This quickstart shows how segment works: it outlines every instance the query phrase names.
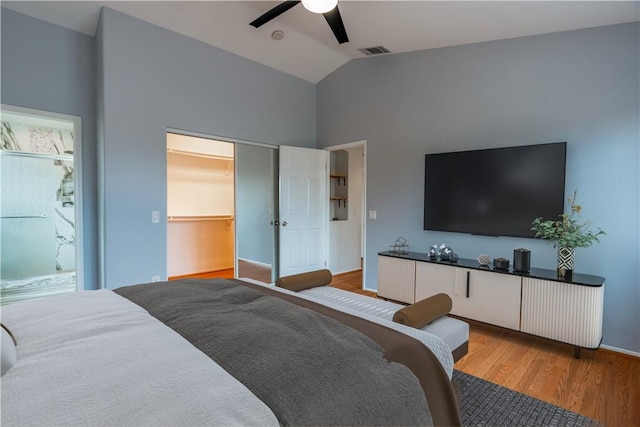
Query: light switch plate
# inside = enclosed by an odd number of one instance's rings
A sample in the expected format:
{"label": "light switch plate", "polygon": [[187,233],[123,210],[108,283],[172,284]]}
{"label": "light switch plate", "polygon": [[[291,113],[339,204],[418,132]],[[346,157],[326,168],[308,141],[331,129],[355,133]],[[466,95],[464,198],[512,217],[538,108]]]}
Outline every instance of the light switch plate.
{"label": "light switch plate", "polygon": [[377,218],[377,211],[373,210],[369,210],[368,213],[368,218],[371,220],[376,220]]}
{"label": "light switch plate", "polygon": [[152,223],[159,223],[159,211],[152,211],[152,215],[151,217]]}

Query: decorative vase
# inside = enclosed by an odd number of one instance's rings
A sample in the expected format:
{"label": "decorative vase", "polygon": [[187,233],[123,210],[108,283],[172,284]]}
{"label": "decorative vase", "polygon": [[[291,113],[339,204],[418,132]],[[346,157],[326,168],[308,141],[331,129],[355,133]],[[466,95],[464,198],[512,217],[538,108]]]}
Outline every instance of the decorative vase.
{"label": "decorative vase", "polygon": [[574,249],[569,247],[560,247],[558,250],[558,255],[557,262],[558,266],[557,271],[559,278],[568,281],[572,281],[574,265],[575,256]]}
{"label": "decorative vase", "polygon": [[524,273],[529,273],[530,269],[531,252],[528,250],[523,248],[519,248],[514,250],[513,270],[517,272]]}

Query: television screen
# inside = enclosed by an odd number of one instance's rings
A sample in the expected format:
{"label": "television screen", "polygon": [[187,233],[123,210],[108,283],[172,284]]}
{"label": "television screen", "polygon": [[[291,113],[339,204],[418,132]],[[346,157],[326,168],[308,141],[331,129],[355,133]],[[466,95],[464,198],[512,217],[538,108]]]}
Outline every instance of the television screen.
{"label": "television screen", "polygon": [[424,230],[431,230],[467,233],[492,236],[534,237],[534,232],[530,231],[532,221],[539,216],[548,219],[557,218],[564,210],[566,142],[435,154],[426,154],[425,163]]}

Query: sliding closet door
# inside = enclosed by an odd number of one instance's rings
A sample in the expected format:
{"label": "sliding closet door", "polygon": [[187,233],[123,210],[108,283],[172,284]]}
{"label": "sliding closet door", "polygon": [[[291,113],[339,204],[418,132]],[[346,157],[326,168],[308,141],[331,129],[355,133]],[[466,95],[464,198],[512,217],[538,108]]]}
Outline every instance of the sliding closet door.
{"label": "sliding closet door", "polygon": [[236,143],[235,159],[236,163],[236,244],[237,270],[236,278],[249,278],[268,283],[274,282],[277,275],[277,221],[278,216],[276,199],[278,170],[277,161],[277,149],[260,146]]}

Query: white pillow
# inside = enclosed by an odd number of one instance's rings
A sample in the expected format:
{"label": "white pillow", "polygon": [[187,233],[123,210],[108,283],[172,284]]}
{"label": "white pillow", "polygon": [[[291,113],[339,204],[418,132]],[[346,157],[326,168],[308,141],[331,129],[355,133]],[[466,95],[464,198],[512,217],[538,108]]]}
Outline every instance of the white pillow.
{"label": "white pillow", "polygon": [[1,356],[0,360],[1,370],[1,377],[14,366],[17,360],[16,343],[15,339],[8,329],[4,324],[0,324],[1,337],[0,346],[1,344],[0,350]]}

